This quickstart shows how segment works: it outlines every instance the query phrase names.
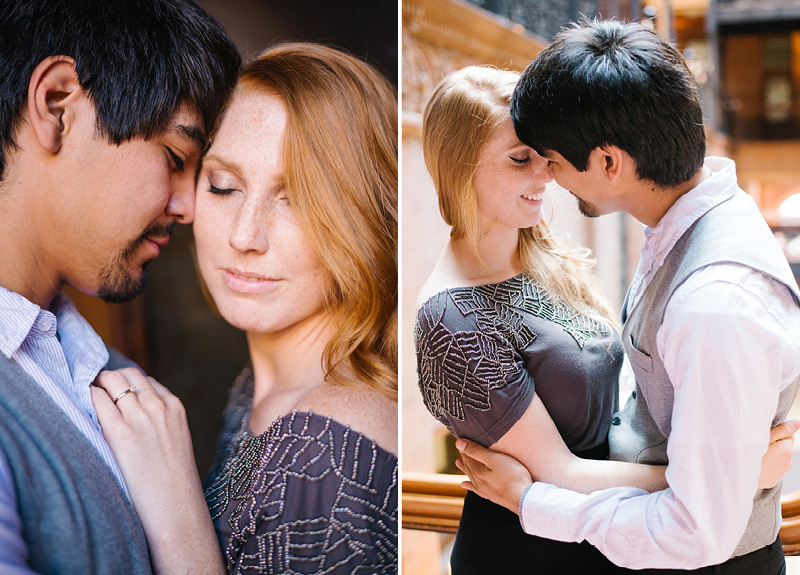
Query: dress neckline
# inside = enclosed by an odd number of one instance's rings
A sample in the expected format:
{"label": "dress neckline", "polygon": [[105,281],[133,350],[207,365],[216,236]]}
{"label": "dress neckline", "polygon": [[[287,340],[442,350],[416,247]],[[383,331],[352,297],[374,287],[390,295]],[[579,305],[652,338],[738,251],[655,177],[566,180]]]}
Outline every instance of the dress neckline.
{"label": "dress neckline", "polygon": [[439,290],[426,299],[420,307],[421,310],[428,302],[435,298],[437,298],[443,294],[452,292],[476,289],[485,288],[494,288],[518,279],[522,281],[526,280],[530,282],[540,285],[538,281],[527,275],[524,271],[502,281],[484,284],[450,287]]}
{"label": "dress neckline", "polygon": [[356,430],[332,417],[316,413],[312,410],[300,411],[295,409],[278,417],[260,434],[254,434],[249,429],[249,421],[251,409],[248,409],[244,417],[237,435],[246,440],[267,441],[273,436],[280,436],[282,430],[288,423],[289,427],[298,418],[306,418],[304,430],[311,424],[318,426],[320,430],[332,428],[341,430],[343,434],[354,433],[359,438],[371,443],[376,450],[385,456],[397,459],[397,455],[379,445],[376,441],[365,434]]}

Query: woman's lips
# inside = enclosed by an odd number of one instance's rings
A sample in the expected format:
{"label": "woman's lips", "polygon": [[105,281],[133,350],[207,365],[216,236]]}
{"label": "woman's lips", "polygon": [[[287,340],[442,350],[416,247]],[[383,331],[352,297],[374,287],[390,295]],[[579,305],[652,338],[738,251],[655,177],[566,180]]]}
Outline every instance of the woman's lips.
{"label": "woman's lips", "polygon": [[541,191],[529,194],[524,194],[520,196],[525,202],[534,205],[542,205],[543,201],[545,190],[541,190]]}
{"label": "woman's lips", "polygon": [[273,288],[278,284],[279,280],[262,276],[255,274],[234,269],[224,269],[224,275],[226,284],[232,291],[249,294],[256,293],[261,293]]}

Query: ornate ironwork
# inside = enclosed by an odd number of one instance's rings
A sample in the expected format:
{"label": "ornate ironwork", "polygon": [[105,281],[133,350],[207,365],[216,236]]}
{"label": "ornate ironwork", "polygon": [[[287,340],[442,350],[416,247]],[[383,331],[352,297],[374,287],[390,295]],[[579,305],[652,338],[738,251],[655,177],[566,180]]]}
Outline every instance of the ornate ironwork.
{"label": "ornate ironwork", "polygon": [[584,15],[591,18],[598,15],[598,3],[612,4],[620,2],[611,2],[600,0],[468,0],[473,4],[506,18],[515,23],[521,24],[528,30],[545,38],[551,40],[562,27],[579,19]]}

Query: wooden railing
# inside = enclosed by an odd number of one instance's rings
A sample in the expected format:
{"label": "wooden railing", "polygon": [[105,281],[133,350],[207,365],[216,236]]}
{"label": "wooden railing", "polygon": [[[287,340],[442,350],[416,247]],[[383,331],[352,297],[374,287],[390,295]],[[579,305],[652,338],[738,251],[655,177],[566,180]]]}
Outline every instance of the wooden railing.
{"label": "wooden railing", "polygon": [[782,542],[785,555],[800,555],[800,491],[795,491],[783,495],[781,499],[782,521],[780,531],[780,537]]}
{"label": "wooden railing", "polygon": [[461,514],[466,490],[460,487],[460,483],[467,478],[462,475],[453,475],[404,472],[402,478],[402,528],[450,533],[454,533],[457,529]]}
{"label": "wooden railing", "polygon": [[[467,478],[462,475],[453,475],[404,472],[402,479],[402,502],[403,508],[402,528],[450,533],[457,530],[466,491],[459,484]],[[800,490],[783,495],[781,502],[782,514],[783,518],[780,530],[780,535],[785,555],[800,555]]]}

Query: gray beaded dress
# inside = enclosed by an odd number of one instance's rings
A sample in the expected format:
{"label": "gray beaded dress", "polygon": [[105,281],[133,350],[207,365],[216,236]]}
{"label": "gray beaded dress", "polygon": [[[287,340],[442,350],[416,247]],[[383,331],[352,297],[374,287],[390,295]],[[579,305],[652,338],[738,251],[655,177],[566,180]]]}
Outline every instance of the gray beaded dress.
{"label": "gray beaded dress", "polygon": [[[539,283],[523,274],[497,284],[449,289],[430,297],[418,311],[415,333],[419,384],[426,408],[457,437],[468,438],[488,447],[497,442],[523,415],[538,393],[569,449],[581,457],[601,459],[608,455],[607,436],[614,412],[618,409],[618,378],[624,353],[616,334],[604,324],[591,319],[551,297]],[[453,575],[492,573],[560,574],[615,573],[615,568],[592,546],[544,540],[524,533],[515,514],[471,493],[467,495],[451,558]]]}
{"label": "gray beaded dress", "polygon": [[260,436],[252,436],[246,429],[253,396],[252,371],[246,367],[235,383],[223,417],[223,429],[219,438],[215,461],[204,482],[205,494],[230,574],[388,575],[397,573],[398,483],[398,461],[395,455],[383,449],[367,437],[328,417],[308,412],[293,412],[278,419]]}

